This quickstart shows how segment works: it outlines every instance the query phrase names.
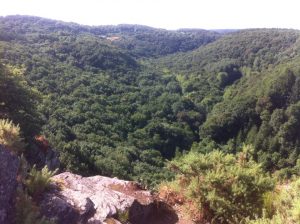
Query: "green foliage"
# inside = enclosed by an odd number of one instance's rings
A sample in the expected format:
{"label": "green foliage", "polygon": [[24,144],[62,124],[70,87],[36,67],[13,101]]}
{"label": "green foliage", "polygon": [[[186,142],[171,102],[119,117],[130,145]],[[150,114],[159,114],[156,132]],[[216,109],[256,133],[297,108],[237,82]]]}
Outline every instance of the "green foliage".
{"label": "green foliage", "polygon": [[[140,179],[148,186],[152,186],[162,178],[169,175],[164,168],[164,158],[172,158],[177,150],[181,151],[189,149],[193,140],[197,138],[199,121],[204,119],[204,112],[190,100],[184,97],[179,84],[175,77],[162,71],[156,71],[138,62],[132,55],[138,56],[142,54],[156,56],[174,52],[177,46],[183,51],[199,46],[213,40],[215,33],[203,31],[192,31],[172,32],[141,27],[98,27],[94,29],[75,25],[55,22],[38,18],[16,17],[0,18],[0,27],[2,40],[0,44],[1,63],[12,64],[17,68],[23,68],[28,82],[32,83],[43,95],[42,101],[39,107],[44,122],[43,133],[49,141],[60,153],[60,158],[64,167],[69,170],[88,175],[99,174],[132,179]],[[144,159],[140,160],[144,151],[157,150],[156,163]],[[161,46],[168,42],[167,37],[177,42],[169,50],[158,47],[157,43],[153,44],[152,39],[157,37]],[[190,45],[183,48],[177,45],[178,41],[184,46],[182,39],[188,36],[192,37]],[[106,38],[112,36],[122,35],[119,41],[110,41]],[[136,39],[127,39],[133,28]],[[127,42],[135,44],[129,53],[127,46]],[[206,34],[213,37],[205,39]],[[200,41],[193,43],[193,38]],[[24,26],[32,27],[24,30]],[[28,133],[19,123],[23,131]],[[158,32],[153,35],[153,31]]]}
{"label": "green foliage", "polygon": [[[273,186],[273,182],[263,171],[276,171],[274,175],[281,180],[300,174],[300,136],[298,132],[300,121],[300,59],[299,30],[261,29],[244,30],[223,34],[202,30],[186,30],[170,31],[135,25],[89,27],[32,17],[13,16],[0,18],[0,142],[19,154],[24,148],[22,136],[29,147],[34,136],[42,131],[52,146],[59,151],[63,168],[85,175],[101,174],[139,181],[147,188],[153,188],[162,181],[170,180],[174,174],[165,168],[166,160],[176,159],[170,165],[179,176],[170,184],[172,189],[183,193],[205,220],[217,223],[230,223],[245,222],[247,216],[249,223],[299,223],[299,213],[300,207],[297,181],[277,191],[268,192]],[[30,195],[35,199],[46,189],[53,173],[45,168],[40,171],[33,167],[25,184]],[[20,197],[19,219],[21,223],[38,223],[39,214],[30,196]],[[251,144],[254,148],[244,146],[244,152],[239,152],[244,143]],[[184,152],[191,149],[190,154]]]}
{"label": "green foliage", "polygon": [[51,180],[50,178],[58,171],[50,171],[46,165],[42,170],[37,170],[35,166],[33,166],[30,171],[26,180],[25,181],[25,185],[27,189],[29,194],[34,198],[36,198],[42,194],[49,186],[51,182]]}
{"label": "green foliage", "polygon": [[[211,111],[208,111],[206,119],[200,126],[200,144],[208,139],[222,146],[221,149],[225,150],[224,146],[231,145],[232,152],[236,152],[241,145],[245,142],[253,145],[256,150],[254,157],[261,163],[266,170],[285,169],[285,176],[290,177],[299,155],[299,136],[296,131],[298,123],[298,106],[300,98],[298,91],[300,71],[297,65],[300,61],[298,56],[289,60],[289,62],[283,62],[279,65],[257,71],[251,67],[238,67],[240,72],[242,72],[242,77],[236,82],[227,87],[223,92],[223,98],[213,105]],[[222,72],[216,76],[219,83]],[[210,99],[206,96],[200,103],[203,107],[204,99]],[[211,79],[215,78],[211,72]]]}
{"label": "green foliage", "polygon": [[[300,208],[300,196],[299,192],[300,188],[300,180],[298,177],[291,182],[279,185],[275,191],[272,195],[277,195],[270,200],[270,204],[272,208],[272,212],[267,212],[264,217],[260,219],[254,220],[247,222],[250,224],[271,224],[275,223],[276,224],[282,224],[286,223],[291,224],[295,224],[300,222],[300,218],[299,214]],[[270,211],[270,209],[266,208],[266,211]]]}
{"label": "green foliage", "polygon": [[[52,43],[58,40],[59,37],[51,35],[48,31],[53,31],[62,36],[68,41],[68,33],[79,34],[91,34],[104,42],[109,43],[121,49],[130,51],[135,57],[157,57],[178,52],[186,52],[207,44],[219,38],[221,34],[216,32],[199,29],[183,29],[176,31],[170,31],[162,29],[157,29],[145,26],[137,25],[100,26],[94,27],[81,26],[76,24],[65,23],[36,17],[12,16],[8,16],[4,18],[0,18],[0,28],[3,32],[1,33],[0,40],[7,41],[13,40],[20,41],[24,40],[24,37],[32,43],[40,43],[46,40]],[[70,49],[68,45],[64,46],[59,46],[66,50]],[[21,29],[22,33],[18,33]],[[10,26],[12,24],[15,26]]]}
{"label": "green foliage", "polygon": [[[177,152],[181,153],[196,145],[195,151],[208,152],[216,148],[231,153],[238,152],[243,143],[252,144],[255,148],[254,159],[263,164],[263,168],[270,171],[281,169],[281,176],[288,177],[296,172],[294,167],[299,156],[300,140],[296,130],[299,125],[300,75],[299,66],[299,31],[279,29],[252,29],[220,34],[203,30],[188,30],[170,31],[135,25],[89,27],[32,17],[13,16],[0,18],[0,51],[1,59],[0,74],[0,118],[8,118],[21,127],[28,143],[40,130],[42,116],[43,122],[42,131],[52,146],[59,151],[64,168],[86,175],[101,174],[143,181],[146,186],[153,186],[162,179],[171,177],[163,167],[166,159],[172,159]],[[155,162],[145,159],[145,155],[155,157]]]}
{"label": "green foliage", "polygon": [[[6,33],[5,41],[0,42],[0,52],[5,56],[0,60],[4,63],[26,68],[26,77],[44,96],[39,108],[44,120],[43,133],[54,147],[60,151],[60,159],[65,168],[72,171],[87,175],[99,174],[142,181],[147,186],[153,186],[170,174],[164,168],[164,158],[173,158],[176,150],[181,151],[189,149],[192,143],[198,136],[198,126],[204,119],[204,111],[183,95],[180,85],[174,76],[164,71],[155,70],[139,63],[132,55],[139,56],[146,55],[156,56],[171,53],[178,47],[183,51],[199,46],[213,40],[215,33],[203,31],[191,31],[173,32],[140,27],[135,27],[136,31],[131,32],[132,27],[100,27],[88,30],[84,27],[63,23],[52,30],[53,21],[27,17],[21,20],[20,17],[9,17],[0,21],[0,30]],[[169,51],[153,43],[152,38],[159,38],[159,45],[168,48],[165,44],[171,39],[175,41]],[[122,35],[120,41],[108,41],[106,37]],[[178,46],[178,42],[184,45],[183,39],[191,37],[189,46]],[[153,161],[144,158],[149,151],[155,155]],[[126,46],[126,40],[130,44],[135,43],[129,53]],[[134,32],[137,39],[126,39]],[[27,24],[30,29],[23,31],[23,24]],[[140,52],[147,44],[147,51]],[[205,39],[206,33],[213,38]],[[193,43],[193,37],[199,41]],[[106,38],[99,38],[99,33]],[[13,28],[7,29],[13,23]]]}
{"label": "green foliage", "polygon": [[285,221],[284,218],[278,215],[276,215],[271,219],[273,220],[266,218],[262,218],[255,220],[248,221],[247,224],[284,224],[286,223],[286,219]]}
{"label": "green foliage", "polygon": [[254,162],[248,152],[249,147],[245,146],[244,151],[235,156],[231,154],[225,154],[220,151],[216,151],[206,154],[191,152],[171,162],[170,167],[178,174],[177,178],[177,182],[187,198],[197,205],[198,212],[202,214],[202,219],[214,223],[234,223],[243,221],[247,217],[254,218],[261,215],[263,207],[263,195],[274,188],[274,181],[264,173],[260,165]]}
{"label": "green foliage", "polygon": [[[232,63],[237,65],[240,67],[245,66],[250,67],[257,71],[259,71],[264,68],[268,68],[269,66],[289,57],[290,53],[289,48],[297,43],[297,39],[299,38],[299,31],[295,30],[281,29],[250,29],[248,30],[242,30],[225,35],[212,43],[196,50],[182,54],[176,54],[166,57],[162,62],[165,66],[169,67],[173,70],[187,72],[191,73],[205,69],[212,71],[224,67],[222,64]],[[295,52],[292,57],[297,53]]]}
{"label": "green foliage", "polygon": [[156,184],[157,184],[164,180],[169,180],[173,176],[165,167],[165,162],[161,155],[158,151],[154,150],[144,150],[140,152],[134,147],[117,147],[115,151],[111,148],[106,147],[102,148],[101,152],[104,153],[102,156],[96,156],[95,159],[94,166],[96,173],[107,176],[117,176],[124,179],[130,179],[135,180],[142,184],[145,188],[154,188]]}
{"label": "green foliage", "polygon": [[129,223],[129,217],[130,219],[129,215],[129,213],[130,215],[129,210],[119,211],[121,210],[117,211],[117,216],[116,214],[118,221],[119,221],[123,224],[125,224]]}
{"label": "green foliage", "polygon": [[[36,134],[40,129],[41,119],[40,121],[40,116],[37,112],[37,107],[39,96],[36,90],[29,86],[28,82],[24,79],[23,70],[25,70],[16,67],[8,66],[4,66],[0,63],[0,93],[1,91],[0,100],[0,119],[8,119],[13,121],[13,123],[19,124],[24,133],[24,135],[27,140]],[[1,44],[0,45],[0,49],[2,49]]]}
{"label": "green foliage", "polygon": [[20,136],[20,128],[18,125],[14,125],[12,122],[7,119],[0,119],[0,143],[17,154],[21,154],[25,147],[25,145],[22,138]]}

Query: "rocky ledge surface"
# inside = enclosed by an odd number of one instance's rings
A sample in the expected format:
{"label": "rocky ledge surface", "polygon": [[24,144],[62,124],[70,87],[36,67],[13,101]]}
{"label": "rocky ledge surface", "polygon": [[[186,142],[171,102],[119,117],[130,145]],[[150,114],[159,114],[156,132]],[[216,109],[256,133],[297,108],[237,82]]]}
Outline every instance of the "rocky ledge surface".
{"label": "rocky ledge surface", "polygon": [[[143,189],[135,182],[100,176],[84,177],[68,172],[64,172],[53,177],[50,189],[43,193],[37,200],[42,215],[55,220],[54,223],[61,224],[126,224],[174,224],[178,222],[178,217],[175,211],[163,201],[148,191]],[[14,224],[15,216],[15,204],[16,192],[18,184],[18,174],[20,163],[19,158],[0,144],[0,224]]]}
{"label": "rocky ledge surface", "polygon": [[153,195],[148,191],[141,189],[139,185],[133,182],[100,176],[84,177],[69,172],[65,172],[53,177],[53,185],[49,191],[43,195],[40,204],[42,214],[49,218],[55,218],[58,224],[87,223],[91,224],[114,223],[126,223],[126,221],[133,224],[162,223],[176,223],[177,219],[175,215],[161,202],[157,201]]}
{"label": "rocky ledge surface", "polygon": [[3,224],[10,224],[12,219],[13,219],[14,213],[14,200],[16,192],[17,184],[17,178],[19,166],[19,160],[17,156],[16,156],[9,150],[0,145],[0,223]]}

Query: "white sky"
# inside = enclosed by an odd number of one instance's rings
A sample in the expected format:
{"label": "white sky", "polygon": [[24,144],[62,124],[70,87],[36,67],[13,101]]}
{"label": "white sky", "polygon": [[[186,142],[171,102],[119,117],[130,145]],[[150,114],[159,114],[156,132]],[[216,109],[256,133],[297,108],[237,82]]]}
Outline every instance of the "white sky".
{"label": "white sky", "polygon": [[230,28],[257,28],[264,27],[287,28],[293,28],[300,29],[300,0],[0,0],[0,16],[20,14],[21,15],[32,15],[72,22],[89,25],[125,24],[139,24],[168,29],[187,28],[221,29]]}

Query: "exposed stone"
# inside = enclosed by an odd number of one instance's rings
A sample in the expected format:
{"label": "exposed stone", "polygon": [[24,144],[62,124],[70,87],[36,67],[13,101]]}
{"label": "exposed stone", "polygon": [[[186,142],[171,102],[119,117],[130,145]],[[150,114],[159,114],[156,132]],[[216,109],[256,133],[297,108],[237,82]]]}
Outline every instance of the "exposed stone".
{"label": "exposed stone", "polygon": [[16,192],[17,184],[17,177],[19,166],[19,161],[18,157],[12,154],[10,150],[6,149],[4,146],[0,145],[0,223],[3,224],[8,224],[13,223],[14,207],[14,200]]}
{"label": "exposed stone", "polygon": [[[112,224],[114,219],[129,219],[130,223],[135,224],[143,224],[148,223],[149,218],[153,217],[157,212],[158,204],[150,192],[142,189],[136,184],[133,182],[120,180],[116,178],[110,178],[101,176],[85,177],[67,172],[54,176],[52,179],[54,183],[52,188],[49,192],[45,193],[40,203],[41,211],[44,216],[51,218],[56,218],[58,224],[86,223],[91,224],[98,224],[105,223],[108,219]],[[176,222],[168,222],[172,223]]]}

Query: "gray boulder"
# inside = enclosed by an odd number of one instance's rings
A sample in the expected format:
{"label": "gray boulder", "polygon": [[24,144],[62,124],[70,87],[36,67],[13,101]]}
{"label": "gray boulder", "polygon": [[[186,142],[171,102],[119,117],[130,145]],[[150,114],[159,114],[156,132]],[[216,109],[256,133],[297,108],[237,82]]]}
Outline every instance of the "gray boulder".
{"label": "gray boulder", "polygon": [[147,220],[157,213],[158,203],[154,198],[149,191],[142,190],[136,183],[128,181],[120,180],[116,178],[110,178],[101,176],[85,177],[67,172],[52,177],[53,185],[51,190],[44,194],[40,204],[42,214],[49,218],[56,218],[58,224],[66,224],[87,223],[91,224],[112,223],[111,219],[118,223],[116,220],[122,220],[126,219],[130,221],[130,223],[137,224],[148,223]]}
{"label": "gray boulder", "polygon": [[5,146],[0,145],[0,224],[8,224],[13,223],[14,211],[14,202],[17,186],[17,178],[19,166],[19,160],[17,156],[11,153],[12,152],[4,147]]}

